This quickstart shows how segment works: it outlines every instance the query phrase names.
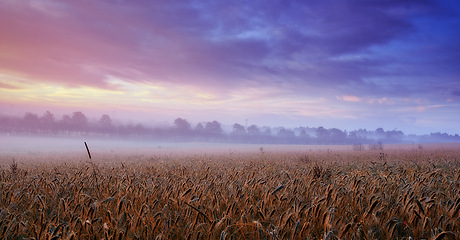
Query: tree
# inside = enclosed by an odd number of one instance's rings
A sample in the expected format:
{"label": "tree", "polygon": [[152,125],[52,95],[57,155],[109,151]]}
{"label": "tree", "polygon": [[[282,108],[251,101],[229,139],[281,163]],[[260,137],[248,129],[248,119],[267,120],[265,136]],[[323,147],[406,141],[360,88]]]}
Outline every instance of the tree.
{"label": "tree", "polygon": [[55,122],[55,118],[54,114],[49,111],[47,111],[40,117],[40,121],[43,123],[48,124],[54,124]]}
{"label": "tree", "polygon": [[243,135],[247,132],[246,131],[245,127],[240,124],[236,123],[233,126],[233,130],[232,134],[239,135]]}
{"label": "tree", "polygon": [[39,129],[38,128],[40,122],[39,117],[35,114],[30,112],[26,112],[23,119],[24,127],[30,130],[31,131],[35,132]]}
{"label": "tree", "polygon": [[182,139],[184,139],[181,137],[186,137],[191,135],[191,127],[190,123],[186,120],[181,118],[177,118],[174,122],[175,127],[172,130],[171,128],[172,133],[176,135],[177,140]]}
{"label": "tree", "polygon": [[98,123],[100,127],[103,132],[110,132],[114,127],[112,123],[112,120],[110,116],[106,114],[103,114],[99,120]]}
{"label": "tree", "polygon": [[301,143],[306,144],[310,144],[311,142],[311,138],[309,134],[307,133],[305,129],[302,129],[299,134],[299,139]]}
{"label": "tree", "polygon": [[39,121],[39,117],[35,114],[30,112],[26,112],[23,119],[26,124],[37,124]]}
{"label": "tree", "polygon": [[287,129],[283,127],[281,128],[280,128],[276,135],[278,141],[282,143],[293,143],[296,141],[296,137],[294,131],[290,129]]}
{"label": "tree", "polygon": [[73,130],[72,119],[69,115],[65,114],[62,117],[61,121],[60,119],[60,126],[62,129],[63,130]]}
{"label": "tree", "polygon": [[349,132],[348,136],[348,140],[352,143],[356,144],[364,142],[368,142],[367,135],[367,131],[362,129],[358,129],[360,130],[354,130]]}
{"label": "tree", "polygon": [[347,133],[341,130],[336,128],[331,128],[333,129],[329,129],[330,137],[330,142],[336,144],[345,144],[347,140]]}
{"label": "tree", "polygon": [[71,120],[73,125],[76,129],[77,130],[81,130],[83,131],[87,129],[88,121],[87,117],[81,112],[79,111],[77,112],[73,112]]}
{"label": "tree", "polygon": [[277,137],[282,138],[293,138],[291,139],[295,138],[295,134],[294,131],[293,131],[289,129],[281,128],[276,135]]}
{"label": "tree", "polygon": [[88,123],[88,119],[87,118],[82,112],[78,111],[77,112],[73,112],[72,116],[72,120],[75,124],[80,125],[86,125]]}
{"label": "tree", "polygon": [[40,124],[42,129],[50,131],[50,130],[54,130],[56,126],[55,118],[54,114],[49,111],[46,111],[40,118]]}
{"label": "tree", "polygon": [[248,134],[254,136],[260,135],[261,133],[260,128],[259,130],[258,126],[254,125],[250,125],[247,129]]}
{"label": "tree", "polygon": [[186,120],[181,118],[177,118],[176,120],[175,118],[174,124],[177,130],[178,128],[179,132],[185,133],[190,131],[191,130],[191,126],[189,122]]}
{"label": "tree", "polygon": [[322,144],[329,143],[330,137],[330,132],[326,129],[323,127],[321,126],[316,129],[316,134],[318,139],[318,143]]}
{"label": "tree", "polygon": [[303,139],[304,138],[309,138],[309,136],[304,129],[302,129],[299,134],[299,137]]}
{"label": "tree", "polygon": [[215,120],[211,122],[207,122],[204,128],[206,134],[214,135],[218,135],[222,134],[223,130],[222,132],[221,124]]}
{"label": "tree", "polygon": [[112,120],[110,116],[106,114],[104,114],[104,116],[103,114],[98,122],[101,126],[106,127],[111,127],[112,125]]}
{"label": "tree", "polygon": [[205,130],[203,125],[202,123],[198,123],[193,130],[193,134],[195,138],[201,139],[204,135],[205,134]]}
{"label": "tree", "polygon": [[60,122],[61,127],[63,130],[72,131],[86,131],[87,129],[88,124],[88,120],[86,116],[81,112],[75,112],[70,116],[66,114],[64,115],[63,116]]}
{"label": "tree", "polygon": [[204,131],[205,130],[203,125],[201,124],[203,123],[198,123],[195,128],[195,130],[194,128],[195,132],[199,133],[203,133]]}
{"label": "tree", "polygon": [[386,134],[386,139],[387,139],[391,142],[401,142],[404,136],[404,133],[401,131],[397,130],[393,130],[391,131],[387,131]]}
{"label": "tree", "polygon": [[380,136],[384,136],[385,134],[385,130],[384,132],[383,128],[377,128],[375,131],[376,134]]}

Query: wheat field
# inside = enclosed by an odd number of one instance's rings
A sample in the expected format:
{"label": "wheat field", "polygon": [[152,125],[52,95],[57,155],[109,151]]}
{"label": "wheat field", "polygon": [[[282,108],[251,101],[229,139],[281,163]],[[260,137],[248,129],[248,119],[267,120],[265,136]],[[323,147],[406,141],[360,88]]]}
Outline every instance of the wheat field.
{"label": "wheat field", "polygon": [[0,239],[7,239],[460,239],[460,148],[439,148],[387,149],[383,152],[367,150],[361,151],[342,150],[266,151],[262,149],[253,152],[142,154],[100,154],[92,160],[70,154],[31,154],[19,156],[2,155],[0,163]]}

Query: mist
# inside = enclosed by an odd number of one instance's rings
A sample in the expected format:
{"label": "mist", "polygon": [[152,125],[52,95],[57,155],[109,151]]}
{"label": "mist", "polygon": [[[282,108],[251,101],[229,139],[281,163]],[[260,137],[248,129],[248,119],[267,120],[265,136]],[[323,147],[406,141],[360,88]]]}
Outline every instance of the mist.
{"label": "mist", "polygon": [[356,149],[382,149],[383,145],[391,144],[455,142],[460,142],[460,136],[437,132],[429,135],[407,135],[398,129],[388,130],[378,128],[374,130],[360,129],[349,131],[333,128],[301,126],[294,128],[287,128],[282,126],[274,127],[242,124],[236,123],[231,126],[224,126],[217,120],[199,122],[194,124],[185,119],[178,117],[169,124],[164,124],[160,126],[145,126],[139,123],[124,124],[108,115],[104,114],[98,118],[89,118],[82,112],[78,111],[58,117],[47,111],[40,115],[30,112],[26,112],[23,117],[0,115],[0,136],[1,144],[0,149],[3,153],[14,152],[48,152],[52,151],[73,152],[80,152],[84,142],[88,142],[92,151],[111,152],[121,152],[125,151],[136,152],[154,151],[167,153],[172,151],[177,152],[216,151],[230,151],[237,148],[249,151],[257,151],[261,146],[280,145],[318,146],[325,145],[351,145]]}

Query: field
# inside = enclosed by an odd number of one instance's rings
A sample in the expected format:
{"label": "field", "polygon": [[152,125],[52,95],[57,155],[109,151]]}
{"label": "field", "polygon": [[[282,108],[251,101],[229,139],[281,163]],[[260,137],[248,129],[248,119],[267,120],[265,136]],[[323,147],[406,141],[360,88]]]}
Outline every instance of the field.
{"label": "field", "polygon": [[49,152],[3,153],[0,158],[0,239],[7,239],[460,239],[460,145],[454,144],[439,146],[426,145],[386,146],[382,151],[353,151],[350,146],[337,148],[331,147],[309,148],[304,146],[297,149],[251,146],[244,151],[234,147],[221,151],[175,151],[164,149],[134,153],[113,151],[95,152],[92,161],[85,156],[86,152],[53,153]]}

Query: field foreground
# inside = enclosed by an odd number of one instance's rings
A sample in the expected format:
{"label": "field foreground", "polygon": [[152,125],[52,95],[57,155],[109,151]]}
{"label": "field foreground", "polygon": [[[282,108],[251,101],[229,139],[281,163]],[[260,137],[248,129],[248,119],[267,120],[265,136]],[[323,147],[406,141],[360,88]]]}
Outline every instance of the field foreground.
{"label": "field foreground", "polygon": [[79,157],[73,158],[65,154],[60,157],[43,155],[24,157],[1,156],[0,183],[0,239],[244,239],[460,239],[460,152],[459,148],[430,149],[420,148],[377,151],[283,151],[265,152],[262,148],[259,152],[195,154],[158,154],[128,155],[102,154],[90,161]]}

